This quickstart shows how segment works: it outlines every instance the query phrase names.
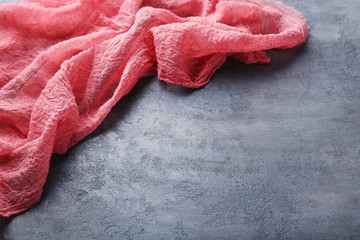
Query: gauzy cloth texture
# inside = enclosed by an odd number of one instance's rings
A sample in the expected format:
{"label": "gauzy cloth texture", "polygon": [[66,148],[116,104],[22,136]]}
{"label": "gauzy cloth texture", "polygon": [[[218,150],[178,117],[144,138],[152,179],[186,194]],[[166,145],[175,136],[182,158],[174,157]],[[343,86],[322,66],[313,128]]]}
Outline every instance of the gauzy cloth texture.
{"label": "gauzy cloth texture", "polygon": [[198,88],[206,84],[211,76],[224,62],[228,55],[247,64],[254,63],[266,63],[270,61],[263,50],[275,48],[290,48],[305,41],[308,33],[306,22],[302,15],[294,9],[281,3],[270,0],[64,0],[24,0],[19,4],[8,4],[0,5],[0,215],[7,217],[25,210],[40,199],[49,168],[49,163],[52,153],[63,153],[94,130],[99,125],[119,99],[130,91],[139,78],[157,74],[160,79],[167,82],[193,88]]}

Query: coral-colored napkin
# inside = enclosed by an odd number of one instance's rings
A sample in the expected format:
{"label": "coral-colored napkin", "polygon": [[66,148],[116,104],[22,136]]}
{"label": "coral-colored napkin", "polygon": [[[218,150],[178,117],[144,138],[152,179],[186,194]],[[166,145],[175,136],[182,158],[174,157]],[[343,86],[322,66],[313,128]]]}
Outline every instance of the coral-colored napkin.
{"label": "coral-colored napkin", "polygon": [[94,130],[101,122],[119,99],[130,91],[140,77],[158,74],[160,80],[194,88],[200,87],[207,83],[213,72],[223,64],[227,56],[232,56],[246,64],[270,62],[263,50],[275,48],[289,48],[305,41],[308,31],[305,20],[300,13],[292,8],[271,0],[56,0],[24,0],[19,4],[10,4],[0,5],[0,215],[5,217],[24,211],[40,199],[49,168],[49,160],[52,153],[63,153]]}

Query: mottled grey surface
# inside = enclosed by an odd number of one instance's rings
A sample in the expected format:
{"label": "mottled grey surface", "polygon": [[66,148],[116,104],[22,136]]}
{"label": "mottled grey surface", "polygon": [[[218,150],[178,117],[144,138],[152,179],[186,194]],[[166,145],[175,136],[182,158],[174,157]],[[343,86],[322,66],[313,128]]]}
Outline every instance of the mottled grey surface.
{"label": "mottled grey surface", "polygon": [[293,49],[271,51],[272,64],[247,66],[230,60],[218,71],[207,86],[195,91],[165,84],[156,78],[142,79],[131,93],[120,101],[103,123],[93,134],[61,156],[54,155],[42,200],[27,212],[8,219],[0,219],[0,239],[212,239],[360,239],[360,88],[360,59],[360,0],[284,0],[305,14],[311,28],[308,43]]}

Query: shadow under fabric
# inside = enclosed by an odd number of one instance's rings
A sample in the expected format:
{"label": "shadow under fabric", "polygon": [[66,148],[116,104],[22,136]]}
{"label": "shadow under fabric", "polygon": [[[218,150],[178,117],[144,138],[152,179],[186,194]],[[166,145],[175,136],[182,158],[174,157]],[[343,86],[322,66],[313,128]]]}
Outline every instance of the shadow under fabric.
{"label": "shadow under fabric", "polygon": [[305,41],[308,33],[305,19],[296,10],[281,3],[269,0],[128,0],[24,0],[19,4],[8,4],[0,5],[0,215],[7,217],[25,210],[40,199],[49,168],[49,162],[52,153],[63,153],[93,131],[98,126],[121,97],[128,93],[140,77],[156,75],[163,81],[196,89],[206,84],[211,76],[224,62],[227,56],[231,56],[247,64],[256,63],[266,63],[271,61],[262,50],[277,48],[290,48]]}

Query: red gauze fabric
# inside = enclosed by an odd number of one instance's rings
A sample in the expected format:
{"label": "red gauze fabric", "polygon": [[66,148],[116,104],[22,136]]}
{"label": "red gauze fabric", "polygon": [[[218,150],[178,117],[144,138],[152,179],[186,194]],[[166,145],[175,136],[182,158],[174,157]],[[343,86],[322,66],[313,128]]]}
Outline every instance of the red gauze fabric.
{"label": "red gauze fabric", "polygon": [[219,0],[24,0],[19,4],[10,4],[0,5],[0,215],[5,217],[24,211],[40,199],[49,168],[49,160],[52,153],[63,153],[94,130],[102,121],[119,99],[130,91],[140,77],[157,74],[160,79],[167,82],[195,88],[205,85],[215,70],[223,64],[227,56],[232,56],[245,63],[266,63],[270,60],[262,50],[277,48],[289,48],[305,41],[308,31],[305,20],[299,12],[278,2],[270,0],[235,0],[231,1]]}

